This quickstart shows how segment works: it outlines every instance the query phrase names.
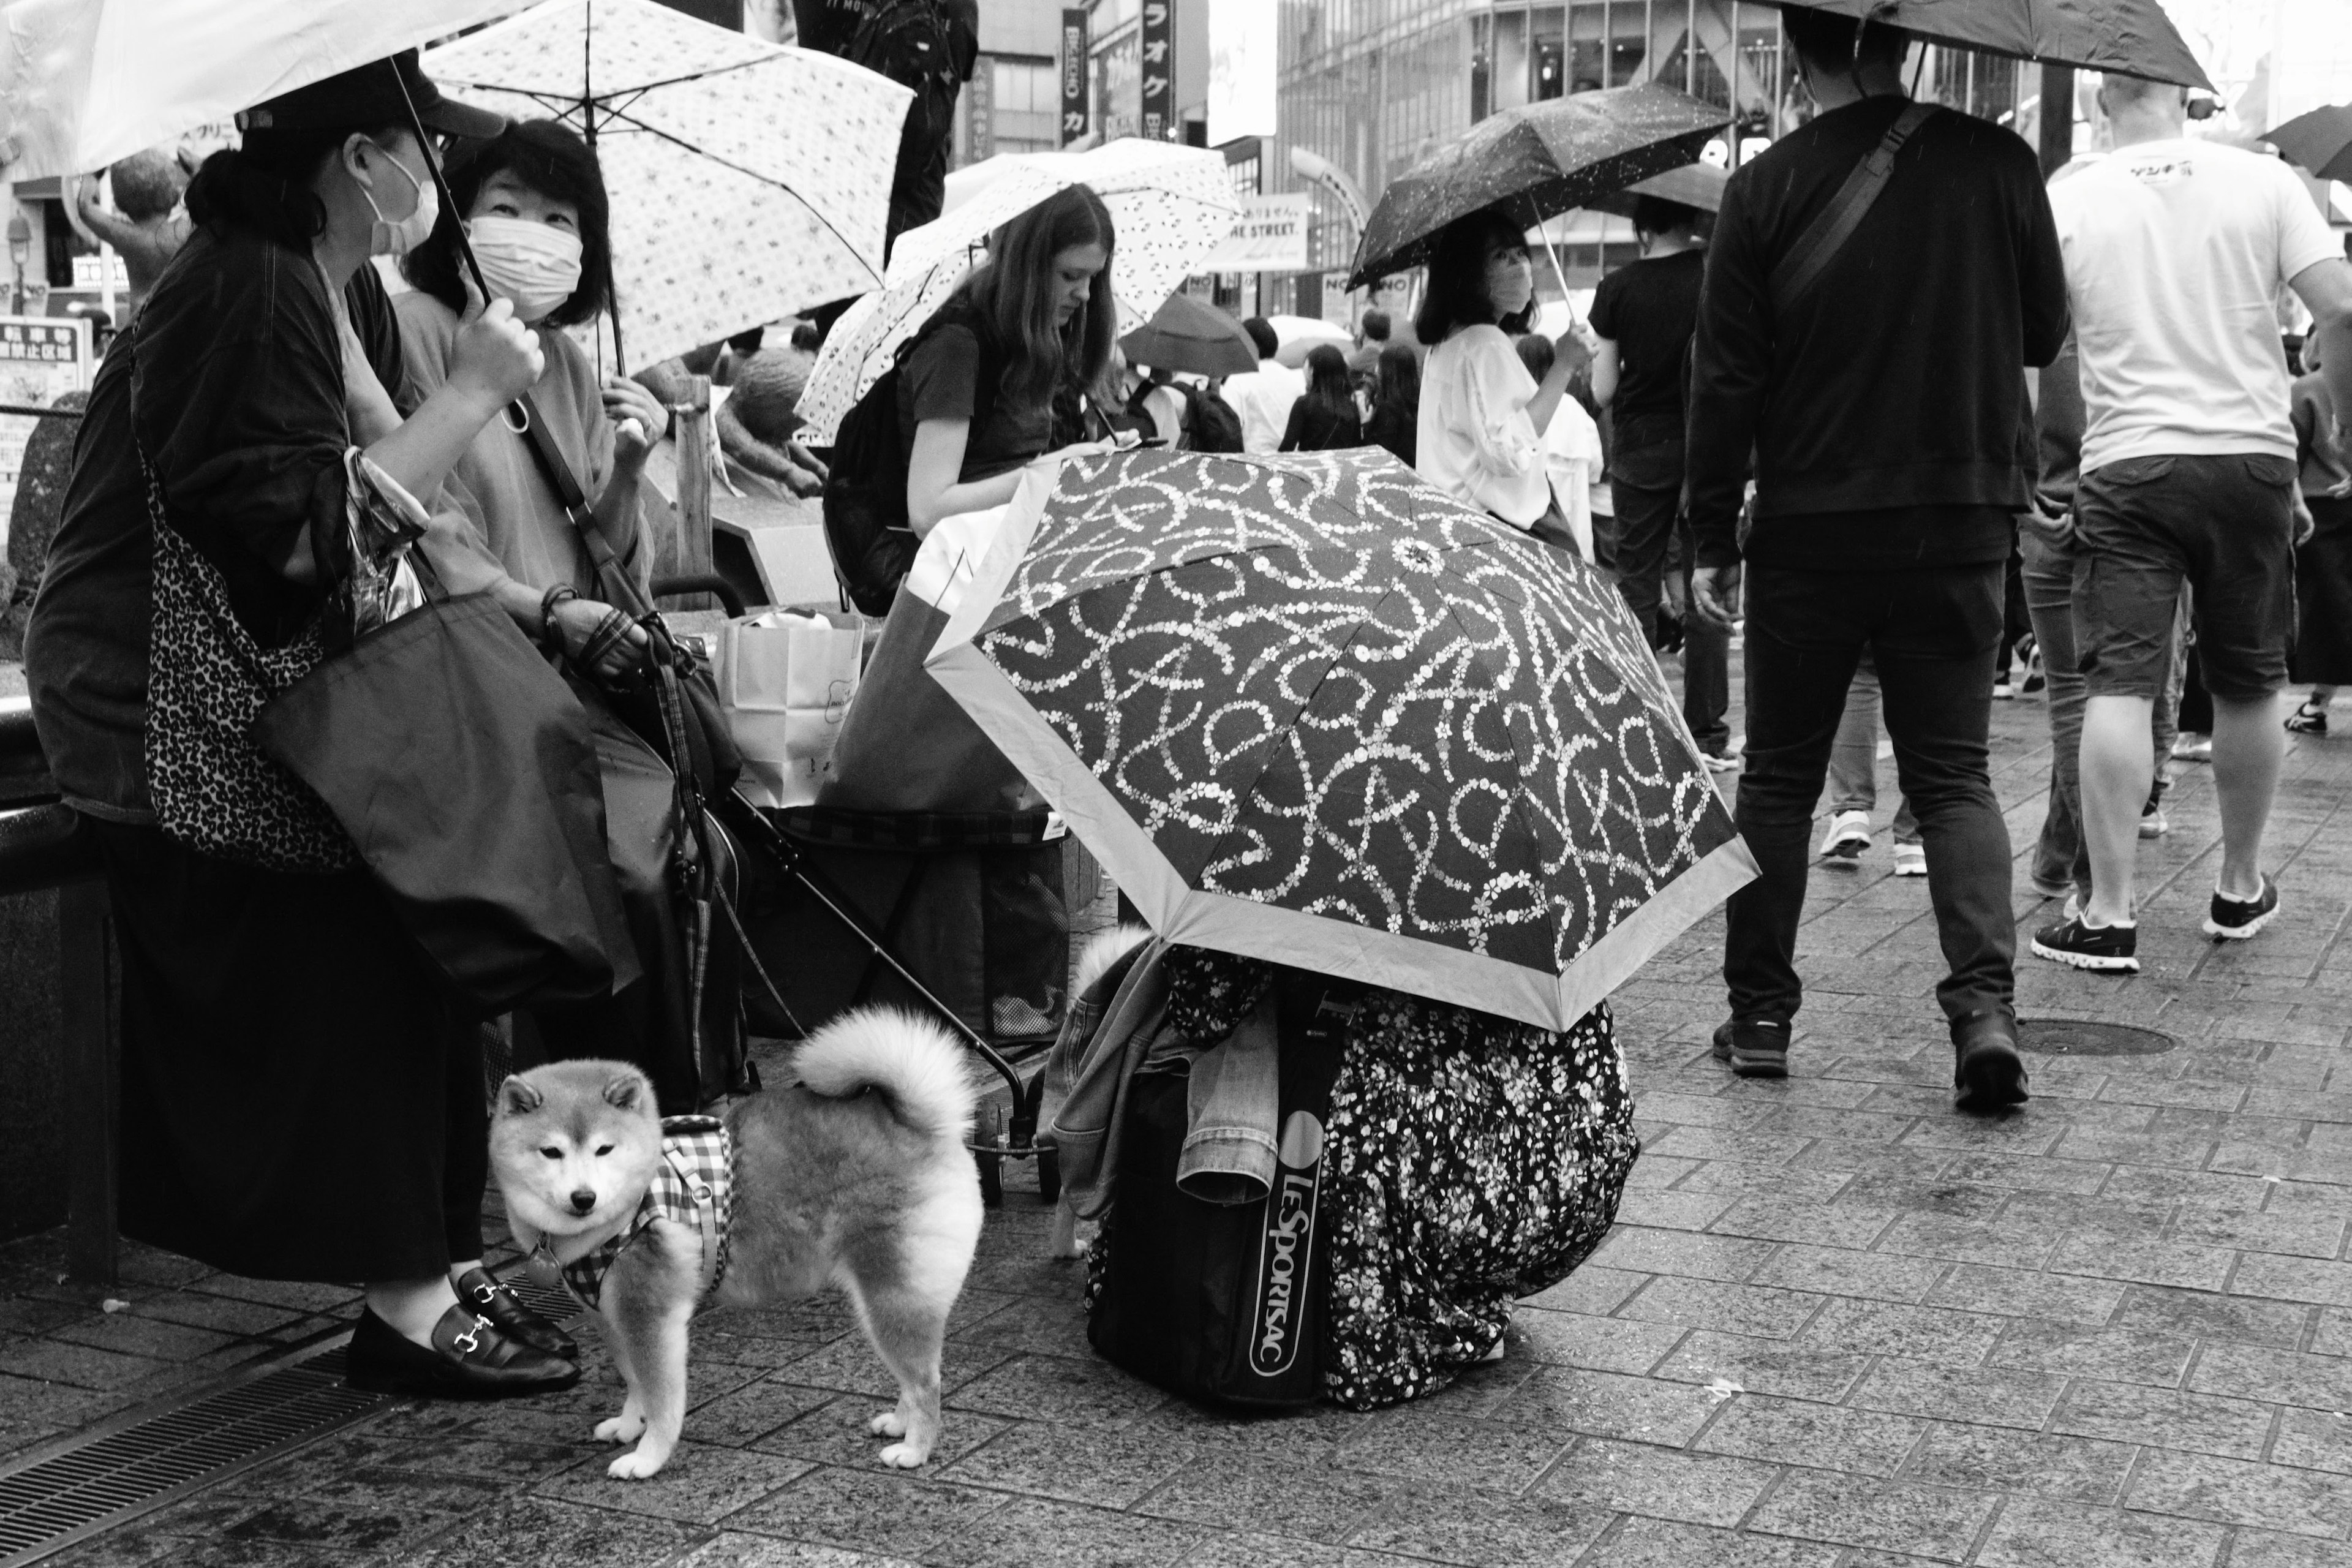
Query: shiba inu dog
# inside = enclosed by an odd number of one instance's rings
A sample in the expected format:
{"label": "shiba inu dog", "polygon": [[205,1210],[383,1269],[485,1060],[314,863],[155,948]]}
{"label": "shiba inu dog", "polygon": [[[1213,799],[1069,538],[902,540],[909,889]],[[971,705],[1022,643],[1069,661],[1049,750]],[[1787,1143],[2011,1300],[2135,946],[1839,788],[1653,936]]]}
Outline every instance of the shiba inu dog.
{"label": "shiba inu dog", "polygon": [[838,1284],[901,1393],[898,1407],[873,1419],[871,1432],[898,1439],[879,1454],[890,1467],[915,1468],[928,1459],[940,1434],[940,1360],[945,1326],[974,1254],[984,1215],[974,1163],[965,1147],[977,1100],[960,1044],[934,1023],[891,1010],[859,1009],[809,1037],[791,1061],[798,1081],[743,1100],[720,1118],[659,1119],[650,1082],[628,1064],[584,1059],[551,1064],[505,1080],[489,1131],[490,1162],[518,1240],[593,1308],[628,1392],[620,1414],[594,1427],[598,1439],[635,1445],[608,1467],[615,1479],[642,1479],[658,1473],[677,1444],[687,1401],[688,1322],[699,1304],[778,1306]]}

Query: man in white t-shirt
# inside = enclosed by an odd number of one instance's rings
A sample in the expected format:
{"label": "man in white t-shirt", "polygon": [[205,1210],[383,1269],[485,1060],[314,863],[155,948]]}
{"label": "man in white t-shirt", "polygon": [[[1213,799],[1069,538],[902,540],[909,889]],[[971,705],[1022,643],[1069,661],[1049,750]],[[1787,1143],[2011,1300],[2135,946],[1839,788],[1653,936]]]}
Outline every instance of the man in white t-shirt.
{"label": "man in white t-shirt", "polygon": [[2183,578],[2192,586],[2200,666],[2214,703],[2213,764],[2224,854],[2204,931],[2215,938],[2252,938],[2277,913],[2278,888],[2260,868],[2261,843],[2281,770],[2284,737],[2275,712],[2294,619],[2293,537],[2309,520],[2295,489],[2295,438],[2274,301],[2290,286],[2312,311],[2340,408],[2352,385],[2352,264],[2294,174],[2277,159],[2184,136],[2186,90],[2109,74],[2099,91],[2116,150],[2051,191],[2078,342],[2086,423],[2074,512],[2044,531],[2074,551],[2074,616],[2088,695],[2080,751],[2083,826],[2092,869],[2092,891],[2076,914],[2035,933],[2035,954],[2085,969],[2137,971],[2133,855],[2154,768],[2149,722]]}
{"label": "man in white t-shirt", "polygon": [[1242,420],[1244,452],[1254,454],[1273,454],[1278,452],[1293,405],[1307,389],[1302,373],[1280,364],[1276,358],[1280,342],[1269,321],[1254,316],[1242,323],[1254,342],[1260,361],[1257,371],[1232,376],[1223,382],[1223,395]]}

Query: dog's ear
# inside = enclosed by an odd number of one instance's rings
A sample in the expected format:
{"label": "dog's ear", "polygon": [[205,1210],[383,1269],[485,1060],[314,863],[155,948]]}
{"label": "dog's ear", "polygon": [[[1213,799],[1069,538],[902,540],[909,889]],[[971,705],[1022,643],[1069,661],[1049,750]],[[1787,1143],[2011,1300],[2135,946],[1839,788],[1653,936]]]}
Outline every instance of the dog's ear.
{"label": "dog's ear", "polygon": [[500,1114],[521,1115],[536,1112],[543,1103],[543,1097],[538,1089],[520,1076],[509,1075],[500,1085],[498,1100]]}
{"label": "dog's ear", "polygon": [[632,1071],[616,1076],[607,1082],[604,1089],[604,1097],[610,1105],[625,1111],[635,1111],[642,1109],[651,1091],[649,1083],[642,1074]]}

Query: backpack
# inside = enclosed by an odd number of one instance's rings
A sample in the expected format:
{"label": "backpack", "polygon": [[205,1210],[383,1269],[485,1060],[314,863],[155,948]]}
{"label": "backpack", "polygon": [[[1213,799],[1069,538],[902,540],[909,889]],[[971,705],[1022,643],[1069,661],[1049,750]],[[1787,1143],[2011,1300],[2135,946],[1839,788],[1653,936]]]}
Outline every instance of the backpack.
{"label": "backpack", "polygon": [[1190,436],[1190,449],[1196,452],[1237,454],[1245,451],[1242,420],[1215,387],[1198,387],[1183,384],[1187,405],[1187,421]]}
{"label": "backpack", "polygon": [[1181,433],[1163,433],[1159,430],[1157,421],[1148,406],[1148,400],[1159,388],[1157,384],[1146,381],[1132,393],[1124,407],[1125,428],[1132,429],[1146,439],[1165,438],[1172,447]]}
{"label": "backpack", "polygon": [[916,96],[908,111],[902,145],[928,145],[952,134],[955,110],[961,88],[948,21],[938,0],[884,0],[865,16],[851,37],[843,58],[915,91]]}
{"label": "backpack", "polygon": [[997,389],[996,361],[976,322],[962,313],[943,310],[896,352],[893,364],[859,400],[839,426],[821,500],[826,542],[845,598],[863,614],[885,617],[921,544],[909,523],[905,492],[912,448],[900,422],[898,393],[904,364],[936,329],[946,324],[965,325],[981,337],[983,351],[975,384],[971,426],[977,427],[991,416]]}

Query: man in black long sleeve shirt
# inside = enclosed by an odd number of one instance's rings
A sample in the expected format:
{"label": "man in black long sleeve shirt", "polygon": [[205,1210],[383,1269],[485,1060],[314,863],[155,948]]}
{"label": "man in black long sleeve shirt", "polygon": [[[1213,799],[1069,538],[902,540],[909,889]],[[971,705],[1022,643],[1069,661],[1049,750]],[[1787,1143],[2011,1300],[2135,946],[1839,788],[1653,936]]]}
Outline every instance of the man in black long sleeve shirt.
{"label": "man in black long sleeve shirt", "polygon": [[[1783,19],[1821,114],[1733,175],[1711,243],[1696,342],[1686,457],[1699,615],[1728,626],[1746,563],[1747,757],[1735,815],[1761,873],[1729,903],[1725,966],[1732,1017],[1717,1034],[1717,1053],[1745,1076],[1781,1076],[1801,989],[1791,958],[1806,887],[1808,830],[1853,673],[1865,647],[1875,657],[1902,786],[1919,821],[1948,976],[1938,990],[1956,1046],[1955,1082],[1964,1106],[1992,1109],[2025,1099],[2025,1074],[2015,1050],[2009,839],[1988,781],[1990,703],[2013,515],[2028,506],[2023,367],[2054,358],[2067,330],[2063,267],[2032,150],[2009,131],[1950,110],[1935,111],[1904,142],[1884,191],[1809,291],[1777,318],[1770,278],[1906,107],[1899,72],[1906,38],[1887,26],[1788,7]],[[1744,542],[1736,534],[1752,452],[1757,488],[1752,525]]]}

